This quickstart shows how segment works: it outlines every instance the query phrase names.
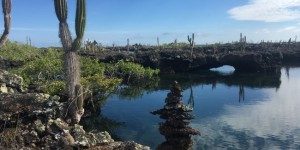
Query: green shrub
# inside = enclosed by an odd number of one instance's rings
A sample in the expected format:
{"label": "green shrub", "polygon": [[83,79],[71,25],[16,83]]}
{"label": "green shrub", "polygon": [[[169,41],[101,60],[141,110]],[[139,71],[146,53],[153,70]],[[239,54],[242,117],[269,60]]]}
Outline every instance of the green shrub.
{"label": "green shrub", "polygon": [[138,64],[131,62],[126,62],[122,60],[117,63],[113,65],[106,65],[105,74],[109,76],[113,76],[122,78],[125,82],[125,83],[132,84],[130,83],[137,84],[140,82],[143,82],[149,80],[154,76],[159,74],[159,70],[157,69],[145,68],[139,64]]}
{"label": "green shrub", "polygon": [[[55,48],[49,48],[41,51],[36,48],[21,44],[17,43],[8,43],[5,49],[0,49],[3,54],[7,47],[15,47],[9,52],[10,54],[3,55],[3,57],[8,58],[15,60],[20,60],[21,56],[13,57],[12,56],[13,53],[23,53],[28,58],[23,66],[16,68],[10,69],[11,72],[21,75],[23,77],[25,86],[29,86],[31,84],[40,85],[43,91],[51,95],[55,95],[60,94],[65,91],[65,86],[63,73],[62,69],[63,67],[62,56],[63,54]],[[81,57],[81,82],[84,86],[89,88],[93,93],[97,92],[106,95],[114,91],[117,87],[123,80],[125,83],[132,84],[145,83],[145,81],[150,81],[153,77],[159,73],[159,70],[154,70],[149,68],[145,68],[138,64],[131,62],[120,61],[116,64],[106,63],[101,63],[96,59],[87,58]],[[29,53],[30,51],[30,55],[26,55],[25,53]],[[25,49],[25,52],[21,51],[21,50]]]}
{"label": "green shrub", "polygon": [[56,80],[54,81],[47,81],[43,82],[44,87],[43,88],[44,92],[51,95],[58,95],[63,94],[63,93],[65,90],[65,82],[63,81]]}
{"label": "green shrub", "polygon": [[48,49],[47,52],[44,53],[34,60],[30,61],[27,61],[22,67],[18,68],[11,69],[12,72],[18,74],[22,76],[24,80],[24,85],[27,86],[31,83],[35,83],[49,81],[57,80],[58,78],[62,79],[62,66],[61,53],[60,53],[56,50],[52,49]]}
{"label": "green shrub", "polygon": [[92,76],[98,74],[99,74],[103,75],[104,73],[105,68],[105,64],[101,63],[99,63],[97,59],[93,59],[89,58],[81,57],[80,61],[81,63],[81,76],[84,77]]}
{"label": "green shrub", "polygon": [[38,48],[23,44],[16,42],[11,42],[8,40],[4,46],[0,47],[0,56],[2,56],[5,60],[18,61],[25,61],[32,60],[36,57],[40,55],[41,55],[41,51]]}
{"label": "green shrub", "polygon": [[101,93],[103,95],[107,95],[115,91],[117,87],[122,81],[121,79],[115,78],[105,78],[103,75],[99,74],[94,74],[96,75],[81,78],[81,84],[85,87],[86,87],[95,93],[96,92]]}

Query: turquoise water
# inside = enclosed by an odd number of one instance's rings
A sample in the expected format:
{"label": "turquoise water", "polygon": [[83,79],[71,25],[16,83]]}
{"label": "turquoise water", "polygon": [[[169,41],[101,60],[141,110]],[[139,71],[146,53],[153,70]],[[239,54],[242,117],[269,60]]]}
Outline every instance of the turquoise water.
{"label": "turquoise water", "polygon": [[160,144],[166,140],[159,132],[158,123],[165,121],[151,114],[149,112],[162,108],[172,80],[177,80],[184,90],[183,94],[183,98],[186,104],[192,87],[194,100],[194,111],[192,113],[197,117],[190,121],[190,126],[201,132],[202,136],[192,136],[194,142],[193,149],[300,149],[300,78],[300,68],[282,68],[281,73],[263,74],[226,74],[215,72],[201,72],[190,74],[178,74],[161,76],[155,87],[148,90],[139,89],[137,94],[128,97],[117,94],[109,98],[102,109],[102,116],[122,124],[113,130],[120,140],[133,140],[139,143],[150,146],[153,150]]}

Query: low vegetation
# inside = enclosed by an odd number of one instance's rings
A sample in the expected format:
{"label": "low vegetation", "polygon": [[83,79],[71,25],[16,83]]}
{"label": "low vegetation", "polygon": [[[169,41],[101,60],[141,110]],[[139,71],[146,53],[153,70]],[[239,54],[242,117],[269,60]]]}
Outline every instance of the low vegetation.
{"label": "low vegetation", "polygon": [[4,59],[14,61],[24,61],[31,60],[40,55],[41,53],[41,52],[38,48],[32,47],[28,45],[23,44],[16,42],[12,42],[8,40],[7,40],[5,44],[6,45],[1,46],[0,49],[0,57],[1,55]]}
{"label": "low vegetation", "polygon": [[[62,63],[63,52],[59,49],[53,48],[41,49],[18,43],[13,42],[8,42],[6,46],[0,49],[0,54],[5,60],[20,61],[24,62],[23,66],[16,68],[10,68],[9,71],[20,75],[23,77],[25,87],[37,86],[42,91],[51,95],[63,95],[65,90],[64,75],[62,70],[63,62]],[[122,60],[116,63],[102,63],[95,59],[82,57],[80,58],[81,66],[81,84],[89,89],[93,94],[97,93],[101,93],[102,96],[106,96],[110,93],[114,92],[121,83],[133,85],[137,85],[146,81],[150,81],[155,76],[159,74],[159,70],[154,70],[149,68],[145,68],[138,64],[131,62],[124,61]]]}

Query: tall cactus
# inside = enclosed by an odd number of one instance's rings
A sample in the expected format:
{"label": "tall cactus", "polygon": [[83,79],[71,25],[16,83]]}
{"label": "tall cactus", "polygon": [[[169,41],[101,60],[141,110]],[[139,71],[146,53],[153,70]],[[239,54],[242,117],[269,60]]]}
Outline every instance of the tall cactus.
{"label": "tall cactus", "polygon": [[0,42],[0,46],[4,45],[4,44],[6,41],[8,37],[9,31],[10,33],[11,17],[11,2],[12,4],[11,0],[2,0],[2,6],[4,18],[4,31],[1,37]]}
{"label": "tall cactus", "polygon": [[191,48],[191,57],[193,53],[194,43],[194,33],[192,33],[192,37],[189,36],[189,34],[187,38]]}
{"label": "tall cactus", "polygon": [[244,38],[242,33],[240,33],[240,49],[241,51],[245,51],[246,46],[247,42],[247,39],[245,35]]}
{"label": "tall cactus", "polygon": [[65,52],[64,55],[64,72],[65,72],[67,95],[69,99],[70,105],[70,109],[68,113],[71,118],[73,123],[77,123],[79,122],[84,111],[83,106],[82,88],[80,84],[80,76],[79,57],[77,53],[81,46],[85,28],[86,18],[86,0],[77,0],[76,12],[75,25],[76,33],[77,37],[73,42],[70,32],[67,21],[68,14],[67,5],[67,0],[54,0],[55,9],[56,15],[59,21],[59,36],[61,40]]}
{"label": "tall cactus", "polygon": [[130,41],[128,37],[127,39],[127,50],[129,53],[129,47],[130,47],[129,43]]}

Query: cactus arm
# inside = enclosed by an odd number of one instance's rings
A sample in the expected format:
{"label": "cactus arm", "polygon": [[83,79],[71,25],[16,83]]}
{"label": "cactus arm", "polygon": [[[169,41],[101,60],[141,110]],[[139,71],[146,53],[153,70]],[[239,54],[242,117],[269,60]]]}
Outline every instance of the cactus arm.
{"label": "cactus arm", "polygon": [[76,18],[75,21],[76,22],[75,26],[76,30],[76,34],[78,38],[83,38],[84,34],[85,27],[86,23],[86,1],[84,0],[77,0]]}
{"label": "cactus arm", "polygon": [[73,43],[72,47],[72,51],[78,51],[80,48],[82,43],[82,39],[84,35],[84,33],[86,22],[86,1],[84,0],[77,0],[76,16],[75,20],[75,24],[76,34],[77,36]]}
{"label": "cactus arm", "polygon": [[60,22],[66,22],[68,13],[66,12],[68,12],[67,9],[67,4],[66,0],[54,0],[55,7],[55,11],[58,19]]}
{"label": "cactus arm", "polygon": [[10,33],[11,17],[11,0],[2,0],[2,6],[4,17],[4,28],[5,28],[0,40],[0,46],[4,45],[4,44],[6,41],[8,37],[9,31]]}
{"label": "cactus arm", "polygon": [[67,22],[67,14],[68,16],[67,9],[67,4],[66,0],[54,0],[55,8],[56,15],[60,23],[59,24],[59,36],[61,40],[61,42],[65,51],[69,51],[71,49],[72,45],[72,39],[71,35]]}

